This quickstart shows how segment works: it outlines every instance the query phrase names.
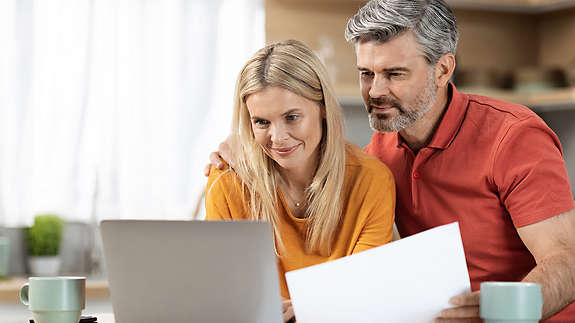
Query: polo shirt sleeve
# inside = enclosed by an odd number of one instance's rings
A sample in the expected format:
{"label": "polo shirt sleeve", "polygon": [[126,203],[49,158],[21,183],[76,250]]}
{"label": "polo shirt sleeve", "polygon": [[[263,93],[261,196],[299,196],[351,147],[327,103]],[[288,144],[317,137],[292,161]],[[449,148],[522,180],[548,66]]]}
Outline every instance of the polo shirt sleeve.
{"label": "polo shirt sleeve", "polygon": [[535,223],[568,211],[575,207],[560,143],[557,137],[549,127],[538,117],[534,115],[511,124],[502,136],[499,145],[494,154],[491,173],[493,181],[497,188],[502,204],[506,207],[516,228]]}

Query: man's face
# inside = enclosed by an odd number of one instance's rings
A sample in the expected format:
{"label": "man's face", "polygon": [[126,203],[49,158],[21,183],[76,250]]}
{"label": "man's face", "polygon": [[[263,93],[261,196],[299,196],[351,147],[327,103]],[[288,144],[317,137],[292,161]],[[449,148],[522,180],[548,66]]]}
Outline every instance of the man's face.
{"label": "man's face", "polygon": [[412,32],[406,32],[384,43],[368,42],[360,42],[356,44],[357,65],[360,73],[360,86],[363,99],[367,110],[369,114],[370,124],[373,130],[383,132],[395,132],[405,129],[424,116],[431,108],[435,102],[437,95],[437,88],[434,77],[434,69],[426,60]]}

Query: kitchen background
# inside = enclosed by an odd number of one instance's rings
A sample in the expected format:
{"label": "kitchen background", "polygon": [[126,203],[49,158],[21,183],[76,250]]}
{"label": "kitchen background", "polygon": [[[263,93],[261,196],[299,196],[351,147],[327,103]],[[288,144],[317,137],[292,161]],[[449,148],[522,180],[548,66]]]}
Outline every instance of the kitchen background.
{"label": "kitchen background", "polygon": [[[2,147],[0,174],[0,235],[9,239],[8,279],[0,280],[0,319],[3,323],[26,314],[25,308],[16,301],[16,291],[29,270],[26,260],[26,237],[24,227],[31,225],[35,213],[57,212],[67,221],[61,246],[61,273],[90,275],[88,312],[111,311],[96,223],[103,218],[150,218],[189,219],[202,212],[199,197],[204,181],[202,170],[209,151],[214,150],[227,131],[233,83],[240,66],[250,54],[266,42],[298,38],[313,48],[326,64],[345,113],[348,139],[361,146],[368,144],[371,133],[359,91],[353,47],[344,40],[343,33],[347,19],[366,2],[361,0],[204,0],[205,6],[197,5],[203,1],[166,1],[165,12],[156,15],[157,8],[144,0],[125,1],[114,13],[138,11],[146,16],[129,26],[140,41],[128,46],[147,45],[132,50],[150,51],[134,69],[117,72],[115,81],[155,59],[161,60],[160,68],[175,69],[168,64],[171,57],[187,63],[185,72],[172,77],[170,85],[180,88],[178,93],[166,90],[149,102],[141,98],[134,101],[116,100],[110,114],[99,117],[101,128],[91,125],[96,130],[87,145],[104,135],[106,141],[98,142],[96,151],[109,158],[93,162],[87,176],[80,181],[90,187],[82,191],[76,187],[69,191],[84,199],[82,203],[57,203],[33,200],[57,185],[54,174],[50,175],[52,167],[33,167],[32,175],[20,163],[27,164],[20,144],[39,144],[41,138],[34,141],[11,141],[11,148]],[[524,104],[539,114],[558,135],[561,141],[572,186],[575,182],[575,12],[575,0],[448,0],[456,14],[461,35],[457,55],[456,85],[460,91],[487,95]],[[187,14],[177,16],[200,22],[189,24],[181,21],[174,28],[185,31],[166,41],[165,36],[171,30],[154,31],[170,13],[183,8]],[[45,6],[66,4],[66,0],[40,1],[13,1],[12,9],[21,16]],[[118,39],[130,40],[130,35],[110,32],[117,54],[128,50],[128,57],[113,64],[130,64],[133,52],[118,45]],[[8,102],[5,95],[0,97],[3,118],[4,144],[11,135],[5,129],[12,127],[6,119],[7,108],[24,109]],[[180,95],[177,109],[153,111],[153,105],[162,105],[163,95]],[[117,141],[113,137],[122,133],[114,126],[141,122],[129,136]],[[116,5],[93,7],[96,2],[84,1],[92,10],[86,17],[93,20]],[[125,182],[136,178],[135,186],[157,186],[152,195],[139,194]],[[25,72],[30,68],[14,69],[7,56],[0,56],[4,71]],[[130,95],[136,96],[167,84],[151,82]],[[0,92],[17,88],[7,80],[0,78]],[[35,195],[26,194],[27,185],[44,185]],[[18,17],[9,19],[5,9],[0,20],[18,26]],[[44,128],[25,127],[17,135],[27,137],[26,129],[50,131],[50,127]],[[179,190],[166,190],[171,197],[161,195],[165,186],[176,186]],[[88,100],[82,95],[71,93],[79,98],[74,104],[85,104]],[[170,56],[158,51],[157,46],[172,48]],[[49,78],[48,83],[31,83],[31,87],[54,86]],[[32,104],[17,98],[24,96],[21,92],[11,103]],[[176,158],[176,172],[165,164]],[[11,28],[17,37],[28,37],[17,32],[28,28]],[[23,53],[39,49],[25,46],[19,48]],[[36,27],[34,44],[40,46],[37,35],[43,35]],[[34,150],[49,155],[52,147]],[[30,14],[28,24],[52,23],[35,21]],[[21,157],[16,161],[9,159],[18,150]],[[27,181],[11,173],[36,178]],[[64,132],[64,137],[69,136],[86,132]],[[69,120],[63,115],[56,115],[54,120]],[[138,82],[137,78],[127,77],[126,82]],[[126,113],[125,119],[109,116]],[[98,104],[112,102],[104,100],[92,104],[101,109]],[[93,152],[84,156],[82,160],[98,154]],[[51,158],[31,153],[33,158]],[[121,151],[132,152],[128,159]],[[149,26],[151,16],[158,20]],[[75,63],[64,56],[65,63]],[[159,70],[155,76],[167,73]],[[202,120],[197,114],[207,114]],[[142,149],[130,149],[134,144]],[[142,122],[141,113],[148,118]],[[168,112],[171,118],[161,117]],[[170,149],[158,148],[166,144]]]}

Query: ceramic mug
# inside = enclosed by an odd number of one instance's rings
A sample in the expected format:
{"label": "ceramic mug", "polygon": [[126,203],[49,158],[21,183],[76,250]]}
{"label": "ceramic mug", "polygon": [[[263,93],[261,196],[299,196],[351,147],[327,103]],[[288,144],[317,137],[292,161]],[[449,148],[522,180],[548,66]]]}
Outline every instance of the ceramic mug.
{"label": "ceramic mug", "polygon": [[80,319],[82,310],[85,308],[85,277],[30,277],[28,283],[24,284],[20,290],[20,298],[23,304],[27,305],[32,313],[36,323],[77,323]]}
{"label": "ceramic mug", "polygon": [[480,315],[485,323],[538,323],[542,316],[542,309],[543,301],[540,284],[524,282],[485,282],[480,284]]}

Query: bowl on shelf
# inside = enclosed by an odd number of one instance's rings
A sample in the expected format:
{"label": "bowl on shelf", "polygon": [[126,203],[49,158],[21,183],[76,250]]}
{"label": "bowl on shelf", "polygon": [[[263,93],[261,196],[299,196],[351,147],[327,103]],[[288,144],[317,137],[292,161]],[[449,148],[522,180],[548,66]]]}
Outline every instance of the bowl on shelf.
{"label": "bowl on shelf", "polygon": [[456,71],[455,79],[455,83],[459,88],[485,90],[492,90],[503,89],[507,87],[508,72],[498,70],[490,68],[480,68],[477,67],[473,68],[461,68]]}
{"label": "bowl on shelf", "polygon": [[530,93],[546,91],[566,86],[565,75],[562,69],[553,67],[527,66],[529,67],[523,67],[516,70],[513,75],[513,89],[518,92],[525,93]]}

